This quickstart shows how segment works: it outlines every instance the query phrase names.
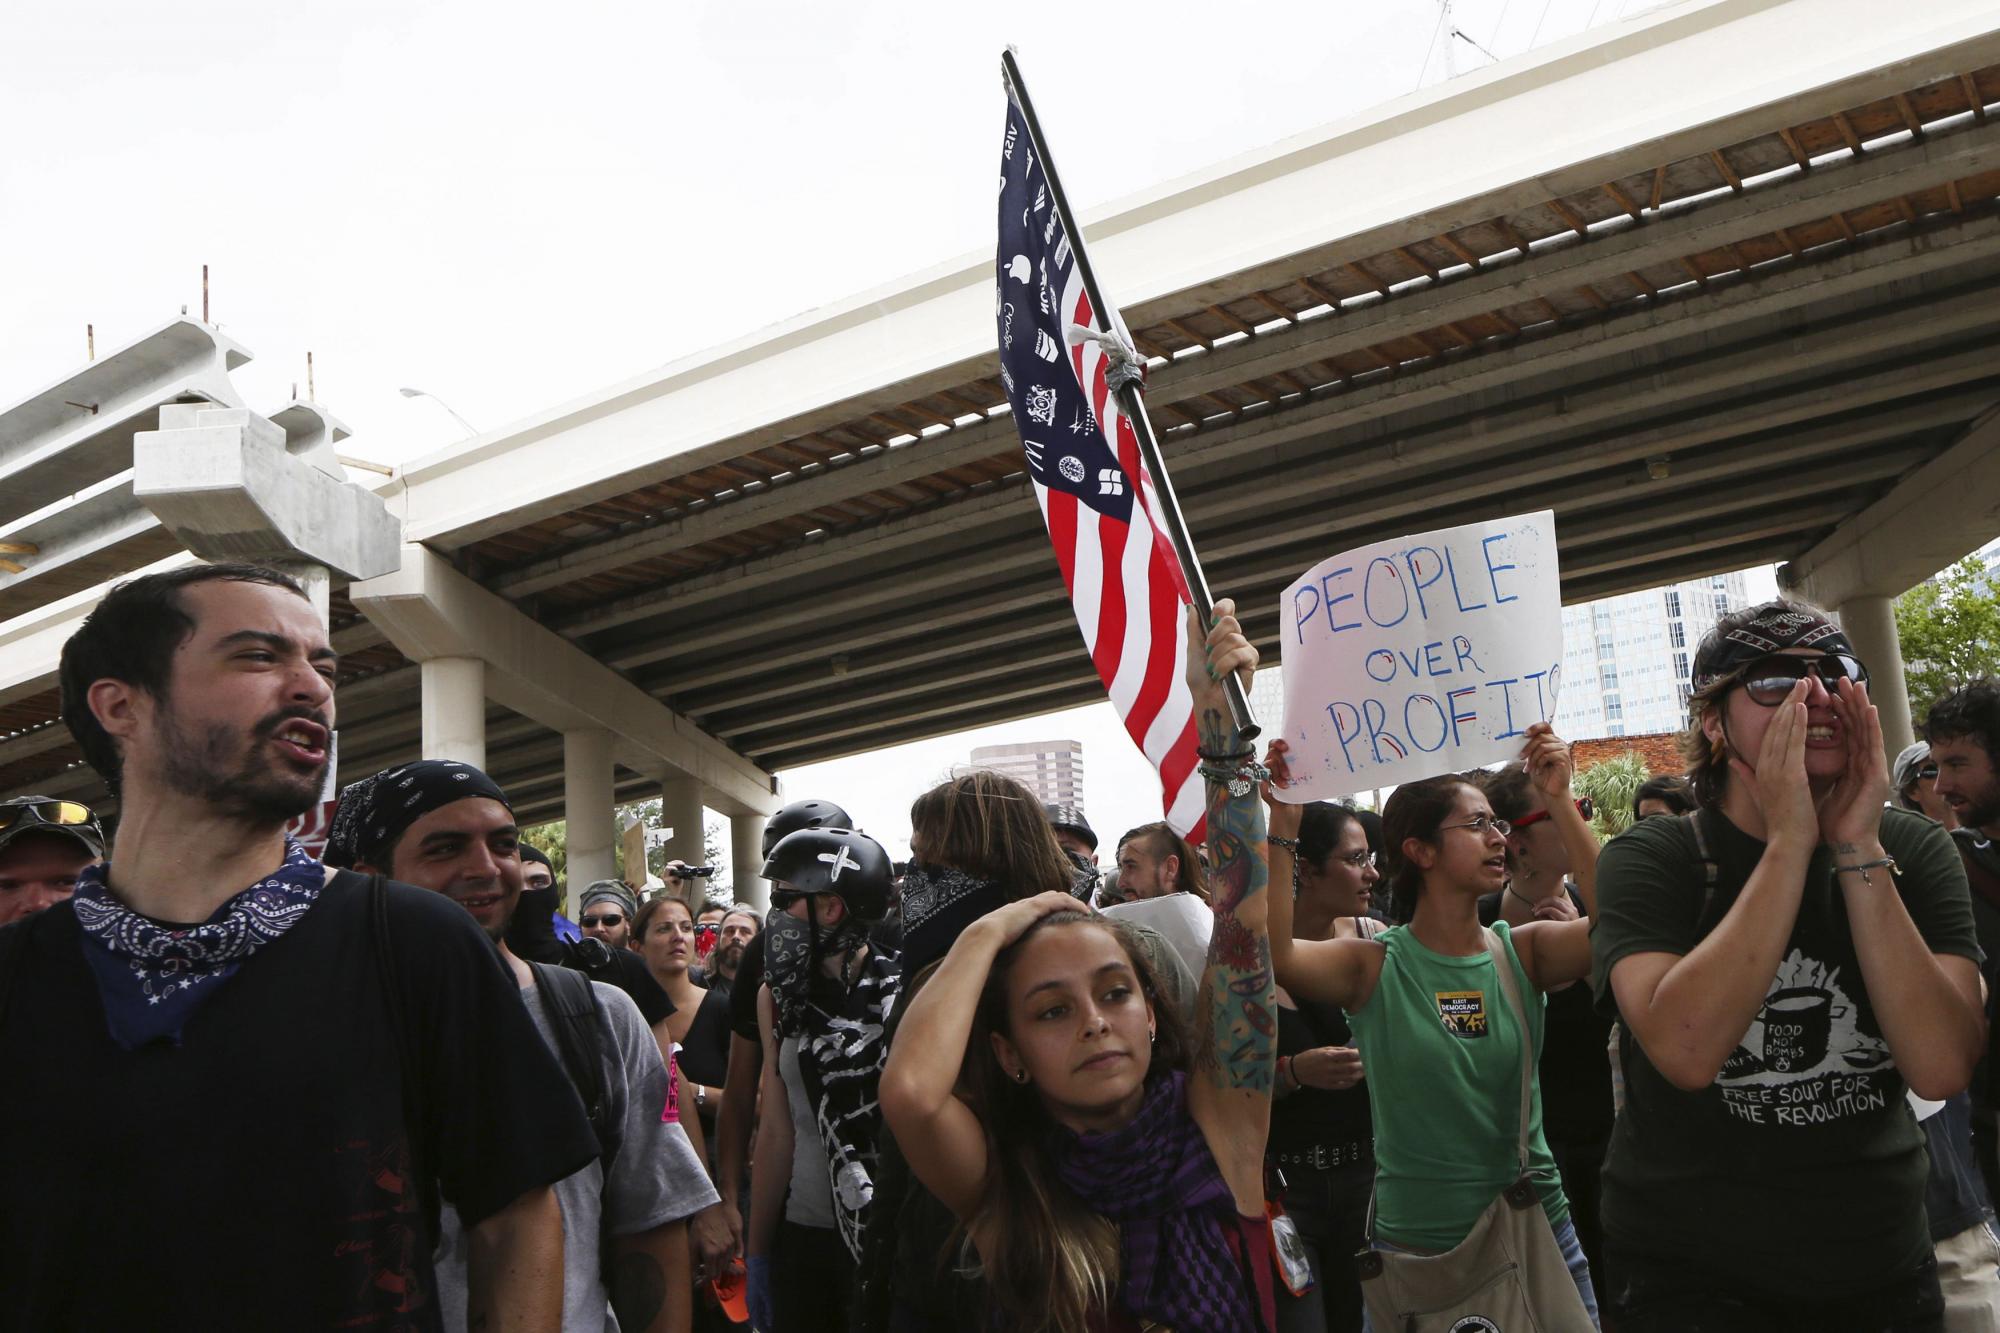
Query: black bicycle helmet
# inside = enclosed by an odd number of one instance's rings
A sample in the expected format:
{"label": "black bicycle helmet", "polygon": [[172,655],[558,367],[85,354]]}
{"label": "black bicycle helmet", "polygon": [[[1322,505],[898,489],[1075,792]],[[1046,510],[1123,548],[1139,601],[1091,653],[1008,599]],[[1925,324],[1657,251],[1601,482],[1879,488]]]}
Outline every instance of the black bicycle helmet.
{"label": "black bicycle helmet", "polygon": [[894,878],[891,860],[882,846],[866,834],[841,829],[809,828],[789,833],[776,844],[761,870],[763,877],[799,893],[839,895],[852,915],[864,921],[879,921],[888,913]]}
{"label": "black bicycle helmet", "polygon": [[787,835],[805,829],[829,828],[850,829],[854,822],[848,813],[830,801],[806,799],[790,803],[769,818],[762,836],[761,854],[768,859],[779,842]]}

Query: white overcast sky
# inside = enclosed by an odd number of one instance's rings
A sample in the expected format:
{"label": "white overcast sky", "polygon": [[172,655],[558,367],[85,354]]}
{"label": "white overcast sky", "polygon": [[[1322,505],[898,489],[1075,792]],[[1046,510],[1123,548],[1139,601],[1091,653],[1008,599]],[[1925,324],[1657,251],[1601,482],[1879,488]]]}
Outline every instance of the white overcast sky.
{"label": "white overcast sky", "polygon": [[[256,356],[235,378],[254,408],[275,410],[314,354],[318,400],[354,430],[344,453],[394,464],[446,446],[465,433],[437,403],[398,396],[403,385],[429,390],[484,431],[818,306],[992,244],[994,158],[1003,108],[997,53],[1014,42],[1081,212],[1484,65],[1530,48],[1657,7],[1652,0],[1454,0],[1449,38],[1436,0],[1109,4],[871,0],[702,3],[178,0],[5,5],[0,36],[0,404],[18,401],[81,366],[87,322],[105,352],[200,304],[200,265],[211,265],[212,318]],[[790,793],[835,796],[901,853],[910,798],[975,744],[1066,735],[1085,742],[1089,816],[1107,834],[1158,816],[1150,771],[1104,704],[785,774]]]}

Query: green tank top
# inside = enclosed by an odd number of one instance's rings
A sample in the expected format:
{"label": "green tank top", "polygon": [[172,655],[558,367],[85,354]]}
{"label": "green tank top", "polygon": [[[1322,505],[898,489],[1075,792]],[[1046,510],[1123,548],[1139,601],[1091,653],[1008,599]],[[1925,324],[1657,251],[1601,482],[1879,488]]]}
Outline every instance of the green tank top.
{"label": "green tank top", "polygon": [[[1348,1016],[1362,1058],[1373,1117],[1376,1158],[1376,1236],[1399,1246],[1431,1252],[1446,1251],[1462,1242],[1481,1213],[1517,1177],[1521,1031],[1499,985],[1491,954],[1450,958],[1420,945],[1405,926],[1396,926],[1377,937],[1386,949],[1379,983],[1366,1004]],[[1530,1163],[1550,1225],[1559,1225],[1570,1212],[1542,1127],[1542,1101],[1538,1082],[1531,1099]],[[1533,988],[1515,953],[1507,922],[1494,924],[1517,979],[1538,1065],[1543,1036],[1545,998]]]}

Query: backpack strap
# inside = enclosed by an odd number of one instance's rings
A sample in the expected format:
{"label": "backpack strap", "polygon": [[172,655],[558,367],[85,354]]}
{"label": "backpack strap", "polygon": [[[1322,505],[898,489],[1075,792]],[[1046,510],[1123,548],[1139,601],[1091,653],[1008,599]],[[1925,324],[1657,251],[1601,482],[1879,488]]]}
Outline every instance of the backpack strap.
{"label": "backpack strap", "polygon": [[1500,989],[1519,1030],[1521,1044],[1519,1113],[1517,1151],[1521,1176],[1530,1175],[1529,1131],[1534,1083],[1534,1061],[1533,1038],[1518,980],[1514,973],[1509,949],[1503,946],[1497,932],[1489,927],[1483,929],[1485,944],[1494,964]]}
{"label": "backpack strap", "polygon": [[[430,1121],[424,1090],[423,1067],[418,1058],[415,1039],[405,1005],[401,971],[388,916],[386,879],[376,872],[366,878],[370,942],[388,1018],[401,1080],[403,1113],[410,1158],[410,1168],[427,1249],[434,1251],[441,1237],[441,1201],[428,1132]],[[341,870],[336,877],[359,878],[354,872]]]}
{"label": "backpack strap", "polygon": [[1954,833],[1951,840],[1964,866],[1970,889],[1990,906],[2000,910],[2000,878],[1975,859],[1970,839]]}
{"label": "backpack strap", "polygon": [[600,1012],[590,979],[581,973],[559,966],[533,962],[529,964],[550,1020],[559,1057],[586,1110],[607,1170],[618,1146],[618,1128],[612,1116],[611,1100],[605,1077]]}
{"label": "backpack strap", "polygon": [[1704,882],[1703,897],[1695,919],[1697,927],[1705,920],[1718,890],[1719,880],[1719,864],[1711,849],[1711,831],[1706,822],[1711,816],[1711,812],[1703,806],[1685,817],[1692,832],[1697,854],[1703,866]]}

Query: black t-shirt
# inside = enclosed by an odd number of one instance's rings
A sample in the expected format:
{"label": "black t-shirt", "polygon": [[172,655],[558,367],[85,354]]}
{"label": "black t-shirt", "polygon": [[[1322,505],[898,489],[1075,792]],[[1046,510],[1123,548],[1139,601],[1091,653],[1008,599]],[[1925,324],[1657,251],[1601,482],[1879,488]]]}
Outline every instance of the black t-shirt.
{"label": "black t-shirt", "polygon": [[[73,908],[65,902],[11,929],[29,930],[0,1024],[0,1139],[9,1145],[0,1193],[0,1329],[298,1329],[432,1330],[441,1327],[433,1272],[414,1183],[402,1075],[363,878],[342,874],[289,931],[257,952],[189,1017],[179,1048],[162,1041],[126,1052],[112,1042]],[[385,900],[405,1033],[420,1081],[415,1097],[419,1150],[446,1199],[471,1223],[589,1164],[598,1150],[577,1096],[528,1016],[515,981],[469,915],[443,896],[392,884]]]}
{"label": "black t-shirt", "polygon": [[746,946],[729,999],[730,1026],[733,1033],[753,1042],[760,1041],[757,1002],[757,995],[762,986],[765,968],[764,936],[761,932]]}
{"label": "black t-shirt", "polygon": [[677,1062],[690,1081],[712,1087],[722,1087],[725,1081],[728,1067],[731,1026],[729,1006],[721,995],[711,990],[705,992],[683,1039]]}
{"label": "black t-shirt", "polygon": [[617,986],[633,998],[648,1026],[654,1026],[675,1012],[675,1007],[646,966],[643,958],[627,949],[611,949],[611,964],[606,968],[588,973],[593,979]]}
{"label": "black t-shirt", "polygon": [[[1305,1153],[1317,1147],[1333,1149],[1372,1141],[1372,1121],[1366,1082],[1336,1091],[1304,1086],[1272,1104],[1268,1149],[1273,1153]],[[1278,1054],[1295,1057],[1302,1052],[1324,1046],[1354,1046],[1346,1016],[1337,1006],[1300,1000],[1297,1009],[1279,1006]]]}
{"label": "black t-shirt", "polygon": [[[1807,865],[1794,927],[1759,1012],[1709,1087],[1680,1091],[1655,1068],[1628,1025],[1620,1033],[1626,1097],[1609,1146],[1601,1190],[1604,1235],[1622,1248],[1658,1262],[1680,1263],[1710,1282],[1767,1295],[1832,1300],[1903,1278],[1932,1251],[1923,1204],[1929,1165],[1924,1139],[1905,1102],[1905,1087],[1871,1003],[1830,848],[1821,844]],[[1616,1011],[1610,976],[1621,959],[1650,951],[1686,956],[1732,911],[1767,847],[1717,813],[1705,811],[1684,819],[1644,819],[1606,845],[1599,859],[1599,913],[1592,932],[1594,989],[1601,1008]],[[1883,813],[1879,840],[1899,866],[1886,885],[1879,869],[1871,892],[1897,892],[1929,952],[1977,959],[1979,954],[1963,868],[1939,824],[1892,807]],[[1699,819],[1717,872],[1711,896],[1695,834]]]}
{"label": "black t-shirt", "polygon": [[523,961],[558,965],[580,971],[598,981],[617,986],[631,996],[650,1027],[673,1013],[675,1009],[637,954],[625,949],[609,950],[609,960],[595,967],[586,965],[590,957],[602,957],[601,943],[592,939],[586,948],[581,941],[562,940],[554,933],[553,918],[558,895],[554,889],[522,890],[514,916],[506,931],[506,944]]}
{"label": "black t-shirt", "polygon": [[[1587,981],[1568,986],[1546,995],[1544,1046],[1537,1073],[1542,1094],[1544,1131],[1550,1143],[1605,1143],[1616,1119],[1608,1044],[1614,1018],[1599,1012]],[[1490,925],[1499,918],[1502,895],[1496,894],[1481,897],[1478,907],[1480,923]],[[1583,905],[1573,889],[1568,893],[1580,913]]]}

